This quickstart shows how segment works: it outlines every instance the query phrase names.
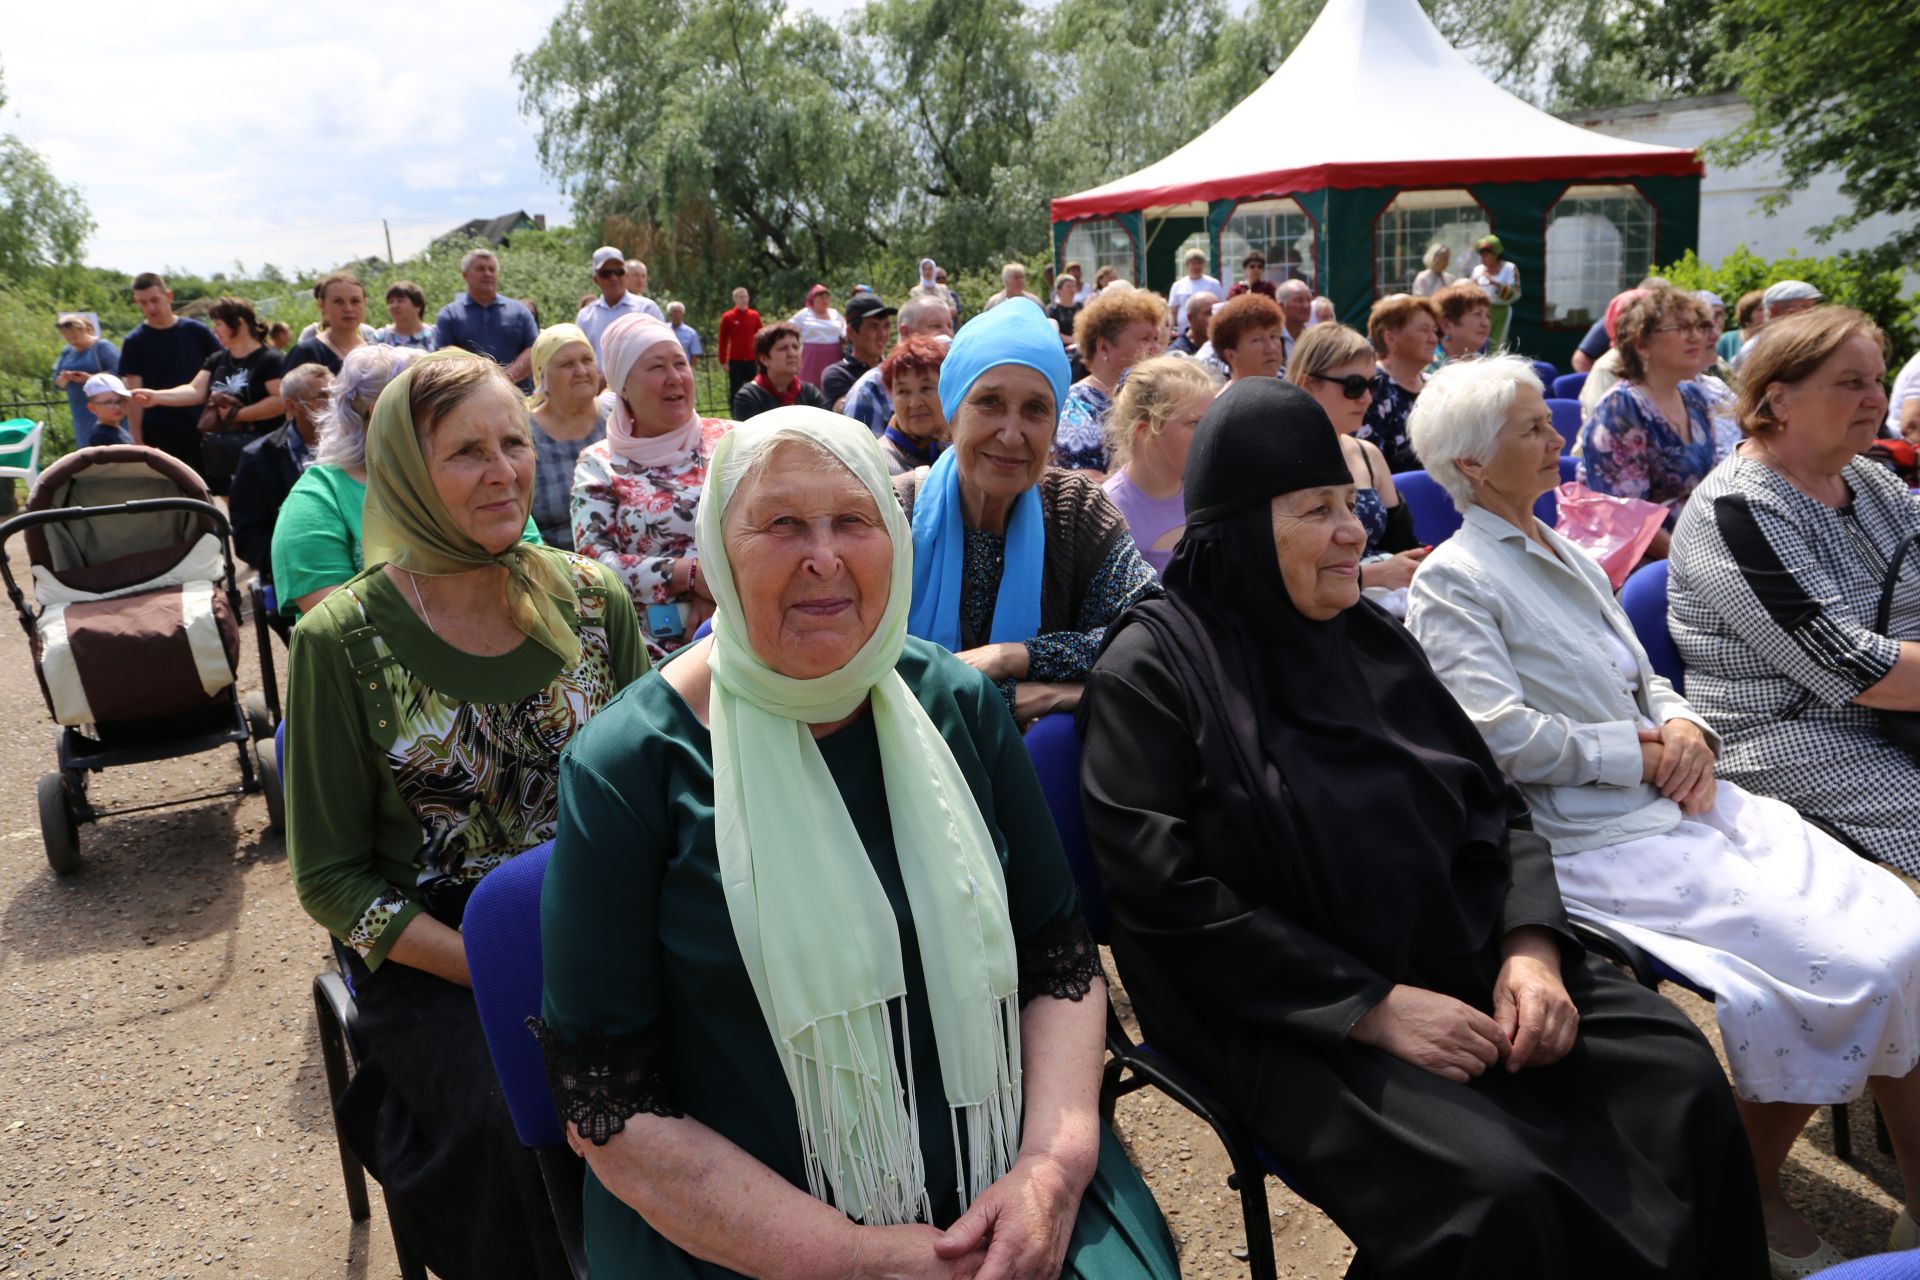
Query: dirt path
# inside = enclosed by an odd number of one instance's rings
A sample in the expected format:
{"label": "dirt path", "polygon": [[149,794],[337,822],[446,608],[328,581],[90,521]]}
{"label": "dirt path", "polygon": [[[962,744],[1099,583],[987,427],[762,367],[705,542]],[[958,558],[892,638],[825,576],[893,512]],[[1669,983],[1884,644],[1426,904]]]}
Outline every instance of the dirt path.
{"label": "dirt path", "polygon": [[[260,798],[209,800],[82,828],[82,871],[56,880],[44,860],[33,798],[36,778],[53,767],[53,734],[19,633],[0,635],[0,740],[13,764],[0,783],[0,1277],[391,1277],[398,1273],[376,1188],[372,1223],[350,1224],[329,1120],[309,986],[329,958],[325,938],[294,901],[280,838],[268,832]],[[1146,1092],[1121,1101],[1117,1122],[1180,1240],[1186,1277],[1243,1277],[1244,1234],[1222,1151],[1209,1132],[1167,1100]],[[1874,1151],[1867,1108],[1854,1107],[1854,1128],[1864,1173],[1834,1161],[1824,1112],[1795,1151],[1792,1189],[1818,1228],[1850,1254],[1879,1248],[1896,1207],[1892,1162]],[[1324,1215],[1269,1179],[1273,1233],[1282,1275],[1329,1278],[1343,1273],[1352,1248]],[[236,755],[224,752],[96,776],[97,803],[135,803],[238,783]],[[242,687],[259,688],[249,637]],[[1682,997],[1696,1021],[1712,1026],[1704,1004]]]}

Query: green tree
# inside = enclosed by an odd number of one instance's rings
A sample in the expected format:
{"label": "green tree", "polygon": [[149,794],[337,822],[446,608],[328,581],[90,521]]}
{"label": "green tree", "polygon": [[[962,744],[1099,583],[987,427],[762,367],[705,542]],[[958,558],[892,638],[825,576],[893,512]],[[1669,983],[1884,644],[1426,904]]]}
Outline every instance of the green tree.
{"label": "green tree", "polygon": [[682,216],[711,219],[711,233],[693,251],[709,263],[726,262],[759,284],[791,289],[886,243],[886,214],[900,200],[899,131],[881,114],[877,95],[840,33],[817,16],[790,11],[781,0],[569,0],[537,48],[514,59],[524,109],[539,119],[538,147],[544,166],[566,186],[583,221],[595,229],[609,218],[663,226]]}
{"label": "green tree", "polygon": [[[1878,214],[1907,215],[1920,212],[1920,171],[1913,163],[1915,139],[1920,137],[1920,9],[1909,0],[1849,0],[1842,4],[1809,4],[1802,0],[1722,0],[1730,21],[1737,24],[1743,37],[1726,49],[1715,65],[1735,79],[1754,112],[1750,126],[1719,149],[1719,158],[1731,162],[1759,155],[1778,157],[1785,191],[1770,201],[1777,206],[1819,172],[1835,171],[1851,211],[1814,231],[1821,241]],[[1920,219],[1915,219],[1876,253],[1881,265],[1920,263]]]}
{"label": "green tree", "polygon": [[1903,362],[1914,350],[1918,338],[1915,328],[1916,311],[1920,309],[1920,296],[1903,294],[1901,272],[1875,263],[1871,255],[1846,254],[1824,257],[1803,257],[1793,254],[1769,261],[1752,253],[1742,244],[1711,268],[1690,251],[1680,260],[1656,270],[1679,289],[1711,289],[1731,306],[1743,294],[1783,280],[1798,279],[1815,285],[1829,301],[1865,312],[1888,334],[1897,362]]}
{"label": "green tree", "polygon": [[[94,225],[78,188],[60,182],[42,156],[16,135],[0,133],[0,275],[18,281],[39,268],[77,262]],[[6,104],[5,84],[0,81],[0,108]]]}

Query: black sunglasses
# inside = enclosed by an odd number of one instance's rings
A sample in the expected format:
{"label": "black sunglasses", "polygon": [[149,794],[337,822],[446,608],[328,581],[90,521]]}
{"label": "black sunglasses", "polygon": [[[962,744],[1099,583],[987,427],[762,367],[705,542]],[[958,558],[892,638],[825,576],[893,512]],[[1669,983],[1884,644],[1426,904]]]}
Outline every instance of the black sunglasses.
{"label": "black sunglasses", "polygon": [[1343,396],[1350,400],[1356,400],[1371,390],[1371,379],[1364,375],[1352,374],[1337,378],[1317,373],[1309,376],[1324,382],[1334,383],[1340,386]]}
{"label": "black sunglasses", "polygon": [[616,266],[611,265],[600,268],[595,274],[599,277],[611,277],[625,274],[625,270],[623,266]]}

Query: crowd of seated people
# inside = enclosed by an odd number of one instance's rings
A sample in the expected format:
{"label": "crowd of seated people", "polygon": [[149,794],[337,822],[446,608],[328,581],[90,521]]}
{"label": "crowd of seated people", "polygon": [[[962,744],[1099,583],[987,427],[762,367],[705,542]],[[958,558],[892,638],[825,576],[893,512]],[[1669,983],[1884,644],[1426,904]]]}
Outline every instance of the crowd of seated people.
{"label": "crowd of seated people", "polygon": [[[761,327],[741,422],[699,415],[689,357],[671,325],[644,313],[542,331],[527,351],[528,397],[497,358],[321,335],[340,360],[296,364],[273,388],[287,422],[243,453],[230,496],[243,549],[299,622],[289,655],[286,774],[290,871],[302,904],[338,941],[370,1052],[343,1134],[378,1173],[410,1249],[446,1277],[566,1273],[538,1171],[513,1135],[476,1022],[459,931],[468,894],[487,871],[550,839],[540,1037],[560,1111],[586,1164],[585,1243],[595,1275],[964,1274],[1172,1278],[1180,1265],[1161,1213],[1098,1112],[1106,983],[1021,735],[1044,715],[1076,712],[1087,835],[1113,922],[1113,958],[1146,1035],[1196,1075],[1358,1247],[1354,1275],[1805,1275],[1838,1259],[1782,1185],[1782,1164],[1815,1108],[1873,1094],[1907,1184],[1920,1186],[1920,898],[1886,868],[1920,876],[1920,720],[1920,510],[1892,472],[1858,456],[1887,427],[1886,338],[1861,314],[1830,306],[1770,318],[1742,358],[1737,406],[1710,395],[1711,304],[1658,282],[1612,309],[1619,378],[1582,430],[1590,485],[1667,504],[1673,638],[1688,669],[1685,696],[1657,672],[1596,563],[1532,515],[1559,477],[1561,442],[1529,362],[1482,353],[1491,305],[1474,283],[1381,299],[1363,335],[1323,315],[1295,333],[1284,305],[1255,286],[1218,305],[1204,276],[1183,296],[1181,347],[1159,295],[1115,281],[1072,316],[1086,377],[1074,383],[1059,320],[1017,288],[953,334],[907,334],[872,370],[892,405],[881,432],[806,395],[798,330]],[[1727,1068],[1679,1009],[1582,947],[1578,923],[1606,926],[1713,1000]],[[1438,549],[1419,545],[1394,475],[1418,465],[1448,491],[1464,522]],[[1907,1196],[1889,1247],[1920,1247]]]}

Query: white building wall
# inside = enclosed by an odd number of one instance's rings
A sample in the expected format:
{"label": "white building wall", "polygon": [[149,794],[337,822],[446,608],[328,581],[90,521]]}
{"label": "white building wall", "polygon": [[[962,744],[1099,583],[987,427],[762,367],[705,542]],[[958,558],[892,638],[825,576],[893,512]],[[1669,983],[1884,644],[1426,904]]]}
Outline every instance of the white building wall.
{"label": "white building wall", "polygon": [[[1786,188],[1776,162],[1766,156],[1728,167],[1708,157],[1701,192],[1699,256],[1713,265],[1742,243],[1759,256],[1773,260],[1795,250],[1804,257],[1877,246],[1917,219],[1878,215],[1822,244],[1813,237],[1812,229],[1851,209],[1851,203],[1840,191],[1840,177],[1830,172],[1819,174],[1771,217],[1760,208],[1761,198]],[[1639,142],[1695,148],[1744,126],[1750,111],[1738,94],[1567,113],[1566,119],[1602,133]]]}

